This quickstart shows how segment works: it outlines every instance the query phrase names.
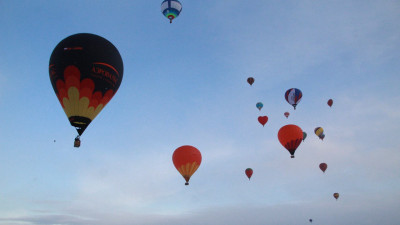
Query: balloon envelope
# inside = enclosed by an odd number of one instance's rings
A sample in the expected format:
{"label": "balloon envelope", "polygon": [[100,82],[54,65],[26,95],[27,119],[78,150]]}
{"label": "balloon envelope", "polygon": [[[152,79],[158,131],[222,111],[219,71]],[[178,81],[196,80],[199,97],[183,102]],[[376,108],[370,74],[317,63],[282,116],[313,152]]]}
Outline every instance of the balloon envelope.
{"label": "balloon envelope", "polygon": [[123,75],[123,64],[121,56],[115,46],[107,40],[97,35],[85,33],[79,33],[68,37],[63,40],[55,47],[50,58],[49,67],[50,80],[58,99],[72,126],[76,128],[79,135],[83,133],[88,126],[113,97],[117,91],[121,83]]}
{"label": "balloon envelope", "polygon": [[249,180],[250,180],[251,177],[253,173],[253,170],[251,168],[247,168],[245,171],[245,173]]}
{"label": "balloon envelope", "polygon": [[322,127],[318,127],[314,129],[315,134],[321,139],[323,139],[325,137],[323,128]]}
{"label": "balloon envelope", "polygon": [[290,114],[289,112],[285,112],[284,115],[287,119]]}
{"label": "balloon envelope", "polygon": [[331,99],[329,99],[327,103],[330,107],[333,105],[333,100]]}
{"label": "balloon envelope", "polygon": [[302,93],[299,89],[295,88],[290,88],[292,89],[288,89],[285,93],[285,97],[286,101],[294,107],[295,110],[297,105],[301,100],[302,98]]}
{"label": "balloon envelope", "polygon": [[336,200],[339,198],[339,193],[334,193],[333,196]]}
{"label": "balloon envelope", "polygon": [[321,163],[319,166],[320,169],[324,172],[325,172],[327,168],[327,164],[325,163]]}
{"label": "balloon envelope", "polygon": [[266,116],[259,116],[258,119],[259,123],[263,125],[263,126],[267,123],[268,119],[268,117]]}
{"label": "balloon envelope", "polygon": [[278,134],[278,138],[281,144],[288,150],[291,155],[291,158],[294,158],[294,154],[299,145],[300,145],[303,138],[303,132],[300,127],[297,126],[292,124],[291,124],[284,126],[279,130]]}
{"label": "balloon envelope", "polygon": [[259,102],[256,104],[256,106],[260,111],[263,107],[263,103]]}
{"label": "balloon envelope", "polygon": [[179,16],[182,10],[182,6],[180,2],[177,0],[164,0],[161,4],[161,11],[165,17],[169,19],[170,21],[171,24],[172,22],[172,20]]}
{"label": "balloon envelope", "polygon": [[251,85],[254,83],[255,79],[253,77],[249,77],[247,80],[247,82]]}
{"label": "balloon envelope", "polygon": [[186,181],[185,185],[188,185],[191,177],[196,171],[200,165],[202,160],[202,157],[200,151],[196,148],[192,146],[188,145],[187,145],[177,148],[174,152],[172,158],[174,165],[176,168]]}
{"label": "balloon envelope", "polygon": [[306,139],[307,135],[307,133],[305,132],[303,132],[303,141]]}

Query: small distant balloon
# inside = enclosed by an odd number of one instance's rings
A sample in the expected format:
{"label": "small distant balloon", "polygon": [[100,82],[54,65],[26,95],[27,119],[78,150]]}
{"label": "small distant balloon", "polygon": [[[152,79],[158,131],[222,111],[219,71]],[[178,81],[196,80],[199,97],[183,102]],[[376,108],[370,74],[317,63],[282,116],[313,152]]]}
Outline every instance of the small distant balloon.
{"label": "small distant balloon", "polygon": [[285,93],[285,97],[286,101],[296,109],[297,104],[301,101],[302,97],[302,91],[296,88],[290,88],[292,89],[288,89]]}
{"label": "small distant balloon", "polygon": [[321,163],[319,166],[319,167],[325,174],[326,168],[327,170],[327,164],[325,163]]}
{"label": "small distant balloon", "polygon": [[289,112],[285,112],[284,115],[287,119],[288,118],[290,114]]}
{"label": "small distant balloon", "polygon": [[328,105],[328,106],[332,107],[333,103],[333,100],[331,99],[329,99],[327,103]]}
{"label": "small distant balloon", "polygon": [[254,83],[255,79],[253,77],[249,77],[247,80],[247,82],[251,85]]}
{"label": "small distant balloon", "polygon": [[311,224],[313,220],[311,219],[309,219],[309,221]]}
{"label": "small distant balloon", "polygon": [[268,119],[268,117],[266,116],[259,116],[258,119],[259,123],[263,125],[263,126],[267,123]]}
{"label": "small distant balloon", "polygon": [[177,0],[164,0],[161,4],[161,11],[165,17],[169,19],[170,21],[171,24],[172,22],[172,20],[179,16],[182,10],[182,6],[180,2]]}
{"label": "small distant balloon", "polygon": [[322,127],[316,127],[314,131],[317,136],[322,140],[323,140],[325,136],[324,131]]}
{"label": "small distant balloon", "polygon": [[336,200],[339,198],[339,193],[334,193],[333,196]]}
{"label": "small distant balloon", "polygon": [[260,111],[263,107],[263,103],[262,102],[258,102],[256,105],[256,106]]}
{"label": "small distant balloon", "polygon": [[245,173],[249,180],[250,180],[251,177],[253,173],[253,170],[251,168],[247,168],[245,171]]}
{"label": "small distant balloon", "polygon": [[307,133],[303,131],[303,143],[306,138],[307,136]]}

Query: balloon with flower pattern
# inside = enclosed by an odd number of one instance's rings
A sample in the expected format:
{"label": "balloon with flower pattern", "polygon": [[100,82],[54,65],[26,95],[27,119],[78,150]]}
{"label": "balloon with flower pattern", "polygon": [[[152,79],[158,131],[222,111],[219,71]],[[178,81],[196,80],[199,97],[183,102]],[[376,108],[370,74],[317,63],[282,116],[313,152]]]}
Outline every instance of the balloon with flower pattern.
{"label": "balloon with flower pattern", "polygon": [[49,74],[52,86],[61,105],[68,118],[71,125],[75,127],[78,133],[78,140],[88,126],[113,97],[117,91],[121,83],[123,76],[123,61],[116,47],[109,41],[97,35],[86,33],[78,33],[70,36],[61,41],[55,48],[51,55],[49,65]]}

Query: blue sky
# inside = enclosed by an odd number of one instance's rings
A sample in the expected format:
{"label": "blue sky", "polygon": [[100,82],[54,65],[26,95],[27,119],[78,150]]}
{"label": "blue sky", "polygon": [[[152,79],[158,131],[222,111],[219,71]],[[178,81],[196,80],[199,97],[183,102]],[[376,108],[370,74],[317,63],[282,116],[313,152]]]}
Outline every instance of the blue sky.
{"label": "blue sky", "polygon": [[[194,224],[276,224],[295,225],[308,224],[311,217],[314,224],[342,224],[389,225],[400,224],[400,158],[398,136],[400,132],[400,63],[400,3],[396,1],[269,1],[261,0],[239,1],[182,1],[182,14],[171,24],[160,12],[160,1],[13,1],[2,0],[0,4],[0,133],[0,225],[59,225]],[[82,146],[78,149],[72,148],[76,131],[70,125],[53,91],[48,74],[48,63],[53,49],[61,40],[70,35],[83,32],[97,34],[112,42],[118,49],[124,62],[124,76],[117,94],[89,126],[82,137]],[[201,151],[204,160],[187,187],[171,160],[173,151],[181,145],[193,145]],[[293,160],[276,138],[279,128],[287,124],[297,124],[309,135],[297,150]],[[301,89],[304,97],[295,111],[284,99],[285,90],[294,87]],[[322,142],[312,132],[318,126],[324,127],[326,138]],[[263,127],[256,121],[259,115],[268,115],[269,122]],[[243,171],[250,166],[255,171],[249,182]],[[329,165],[324,175],[317,166],[323,161]],[[252,87],[245,80],[251,75],[256,79]],[[261,100],[265,107],[260,111],[254,105]],[[331,196],[335,192],[341,193],[338,202]],[[330,97],[335,101],[330,109],[326,103]],[[282,114],[286,111],[292,113],[287,120]]]}

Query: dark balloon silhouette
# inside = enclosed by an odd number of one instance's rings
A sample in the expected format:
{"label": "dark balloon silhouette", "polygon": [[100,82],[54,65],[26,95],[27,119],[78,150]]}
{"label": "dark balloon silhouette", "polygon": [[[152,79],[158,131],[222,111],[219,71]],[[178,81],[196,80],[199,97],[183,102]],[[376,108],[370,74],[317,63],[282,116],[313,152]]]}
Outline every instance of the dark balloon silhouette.
{"label": "dark balloon silhouette", "polygon": [[117,91],[121,83],[123,75],[123,64],[122,59],[116,47],[109,41],[97,35],[86,33],[79,33],[68,37],[63,40],[56,46],[51,55],[49,66],[49,72],[51,83],[59,101],[67,116],[71,125],[75,127],[78,133],[74,146],[79,148],[80,142],[80,137],[88,126],[113,97]]}
{"label": "dark balloon silhouette", "polygon": [[254,83],[255,79],[253,77],[249,77],[247,80],[247,82],[251,85]]}
{"label": "dark balloon silhouette", "polygon": [[321,163],[319,166],[319,167],[325,174],[326,168],[327,170],[327,164],[325,163]]}
{"label": "dark balloon silhouette", "polygon": [[333,103],[333,100],[331,99],[329,99],[327,103],[328,105],[328,106],[332,107]]}
{"label": "dark balloon silhouette", "polygon": [[334,193],[333,196],[336,200],[339,198],[339,193]]}
{"label": "dark balloon silhouette", "polygon": [[253,170],[251,168],[247,168],[245,171],[245,173],[249,180],[250,180],[251,177],[253,173]]}

